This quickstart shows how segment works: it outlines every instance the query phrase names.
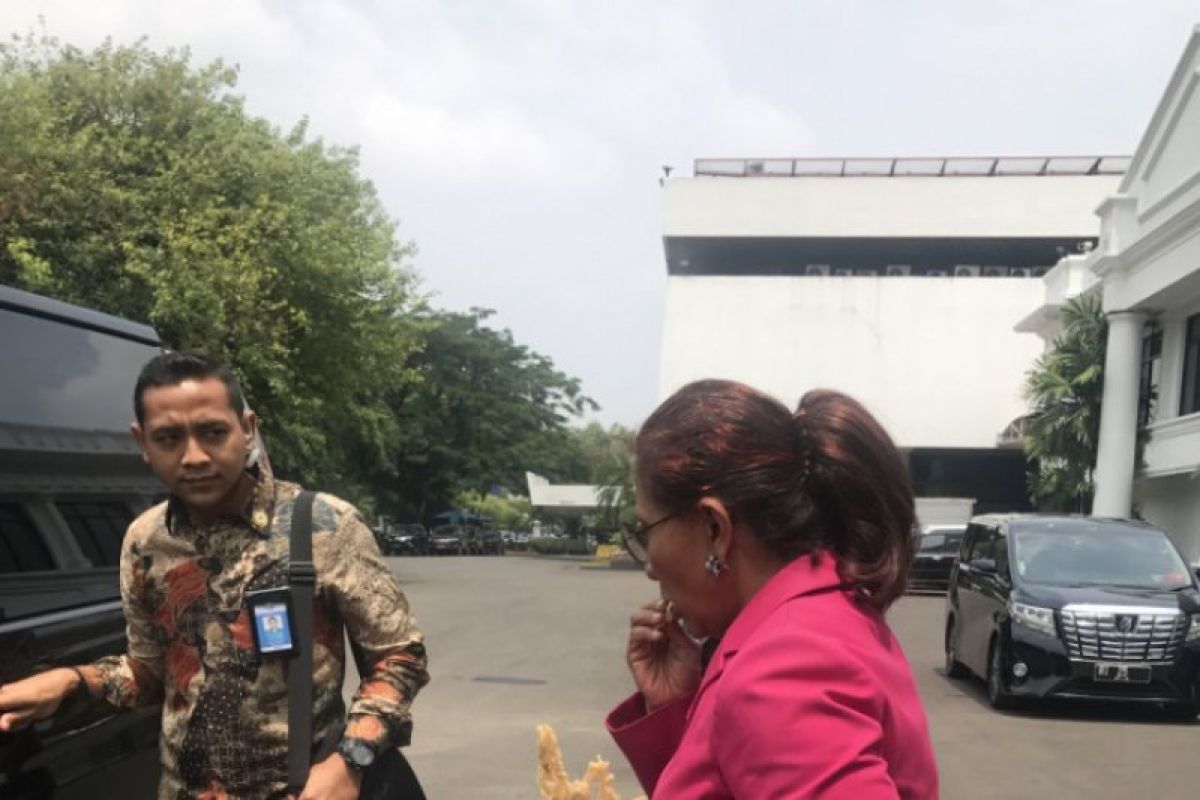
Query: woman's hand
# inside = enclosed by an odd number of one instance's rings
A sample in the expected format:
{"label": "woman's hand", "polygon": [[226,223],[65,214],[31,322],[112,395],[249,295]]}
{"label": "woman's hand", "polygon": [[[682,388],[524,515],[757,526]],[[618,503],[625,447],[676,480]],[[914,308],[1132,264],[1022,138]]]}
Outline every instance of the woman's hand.
{"label": "woman's hand", "polygon": [[648,712],[694,690],[700,682],[700,645],[689,637],[676,622],[667,620],[666,602],[661,599],[637,609],[632,616],[627,652],[627,660],[636,685],[643,697]]}

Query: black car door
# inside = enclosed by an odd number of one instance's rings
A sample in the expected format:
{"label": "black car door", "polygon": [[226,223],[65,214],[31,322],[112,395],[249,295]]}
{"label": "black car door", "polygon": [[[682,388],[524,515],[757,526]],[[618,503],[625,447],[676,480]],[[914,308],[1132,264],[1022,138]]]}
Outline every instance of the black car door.
{"label": "black car door", "polygon": [[1005,529],[1001,526],[988,532],[986,552],[986,557],[992,561],[994,568],[991,572],[976,571],[980,613],[982,617],[976,651],[981,663],[986,667],[992,635],[998,630],[999,621],[1005,613],[1011,587],[1009,572],[1008,539]]}
{"label": "black car door", "polygon": [[959,659],[978,675],[986,671],[987,643],[991,630],[991,603],[987,600],[989,576],[984,567],[990,561],[994,563],[994,551],[996,540],[996,529],[990,526],[971,524],[968,529],[968,542],[958,567],[958,596],[959,618],[957,647]]}
{"label": "black car door", "polygon": [[[19,503],[0,503],[0,683],[13,681],[54,666],[85,663],[125,651],[125,627],[115,565],[79,570],[60,570],[46,542]],[[137,756],[141,773],[149,763],[151,773],[138,785],[153,785],[159,724],[159,708],[149,707],[121,714],[101,704],[66,706],[55,716],[17,734],[0,734],[0,797],[20,799],[77,796],[63,790],[69,785],[80,796],[108,796],[108,790],[125,791],[129,785],[106,786],[104,769]]]}

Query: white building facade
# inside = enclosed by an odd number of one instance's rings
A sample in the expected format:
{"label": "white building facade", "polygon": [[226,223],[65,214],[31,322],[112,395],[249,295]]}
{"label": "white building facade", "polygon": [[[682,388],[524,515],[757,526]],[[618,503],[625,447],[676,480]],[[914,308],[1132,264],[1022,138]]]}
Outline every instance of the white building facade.
{"label": "white building facade", "polygon": [[[1196,27],[1117,191],[1100,205],[1101,234],[1099,246],[1086,263],[1102,290],[1109,332],[1094,511],[1097,515],[1128,516],[1134,508],[1142,517],[1168,530],[1193,562],[1200,561],[1200,26]],[[1139,426],[1149,435],[1142,463],[1135,464],[1135,442]]]}
{"label": "white building facade", "polygon": [[694,379],[717,377],[744,381],[794,405],[805,391],[821,386],[842,390],[862,400],[887,427],[907,456],[918,495],[975,498],[978,512],[1028,508],[1024,458],[1017,441],[1003,442],[1001,433],[1027,410],[1021,391],[1025,375],[1043,348],[1036,338],[1016,332],[1012,326],[1044,302],[1044,286],[1039,279],[1066,253],[1085,252],[1098,241],[1097,204],[1117,190],[1128,159],[1115,158],[985,159],[748,160],[698,161],[694,177],[668,179],[664,185],[664,241],[668,275],[660,381],[662,398]]}

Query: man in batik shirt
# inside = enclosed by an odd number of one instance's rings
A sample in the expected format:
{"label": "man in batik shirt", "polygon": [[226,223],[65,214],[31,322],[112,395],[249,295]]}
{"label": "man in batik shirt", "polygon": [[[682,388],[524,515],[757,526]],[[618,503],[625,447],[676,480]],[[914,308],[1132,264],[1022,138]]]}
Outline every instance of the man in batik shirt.
{"label": "man in batik shirt", "polygon": [[[284,797],[287,793],[287,657],[257,654],[246,592],[287,586],[290,520],[298,486],[274,479],[257,437],[256,421],[229,370],[201,354],[174,353],[157,357],[144,367],[136,388],[134,433],[145,459],[170,492],[169,500],[143,513],[128,529],[121,554],[120,583],[128,634],[127,654],[80,667],[53,670],[0,688],[0,731],[17,730],[53,714],[72,693],[126,708],[162,702],[162,776],[159,800]],[[301,800],[357,798],[363,765],[386,749],[408,743],[411,730],[410,702],[428,679],[423,639],[367,525],[353,506],[331,495],[317,494],[313,511],[313,551],[317,575],[313,648],[313,742],[339,740],[335,752],[312,766]],[[345,667],[344,630],[363,653],[370,667],[346,712],[341,692]]]}

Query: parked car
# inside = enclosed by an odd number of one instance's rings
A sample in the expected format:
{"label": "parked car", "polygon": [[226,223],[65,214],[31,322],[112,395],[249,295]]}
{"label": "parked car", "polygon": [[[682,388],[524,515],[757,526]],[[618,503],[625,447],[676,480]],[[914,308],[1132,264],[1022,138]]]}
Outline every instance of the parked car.
{"label": "parked car", "polygon": [[513,531],[503,531],[501,534],[506,550],[524,551],[529,549],[530,536],[527,532]]}
{"label": "parked car", "polygon": [[386,525],[374,528],[373,531],[377,544],[381,553],[386,556],[397,554],[398,545],[391,525]]}
{"label": "parked car", "polygon": [[[143,363],[160,352],[156,333],[148,327],[0,285],[0,373],[10,378],[0,393],[0,685],[51,667],[87,662],[126,651],[126,637],[117,575],[121,540],[131,519],[153,502],[162,489],[143,462],[129,431],[132,389]],[[158,778],[159,706],[119,713],[101,705],[69,704],[57,715],[16,734],[0,734],[0,797],[22,800],[153,796]]]}
{"label": "parked car", "polygon": [[919,590],[945,591],[948,587],[952,566],[956,561],[966,525],[959,526],[933,526],[918,533],[915,537],[914,555],[909,571],[908,585],[910,589]]}
{"label": "parked car", "polygon": [[462,551],[467,554],[478,555],[490,554],[499,555],[504,553],[505,542],[500,533],[492,528],[489,518],[464,509],[450,509],[434,516],[435,531],[441,528],[455,528],[462,545]]}
{"label": "parked car", "polygon": [[431,550],[430,535],[423,525],[416,523],[393,524],[389,523],[381,529],[376,529],[376,536],[381,552],[385,555],[401,556],[406,555],[429,555]]}
{"label": "parked car", "polygon": [[430,552],[434,555],[463,555],[467,553],[467,547],[464,533],[460,525],[439,525],[434,527],[430,535]]}
{"label": "parked car", "polygon": [[503,555],[505,551],[505,543],[499,532],[488,528],[472,526],[468,528],[468,538],[471,552],[478,555]]}
{"label": "parked car", "polygon": [[421,523],[405,523],[400,526],[400,532],[401,544],[407,554],[416,555],[430,555],[430,533]]}
{"label": "parked car", "polygon": [[1197,670],[1200,665],[1200,602],[1195,578],[1166,532],[1146,524],[1110,519],[1018,515],[974,517],[963,539],[959,559],[951,573],[944,634],[946,674],[957,678],[973,673],[986,681],[988,699],[995,708],[1005,708],[1024,698],[1104,699],[1165,704],[1187,719],[1198,714]]}

